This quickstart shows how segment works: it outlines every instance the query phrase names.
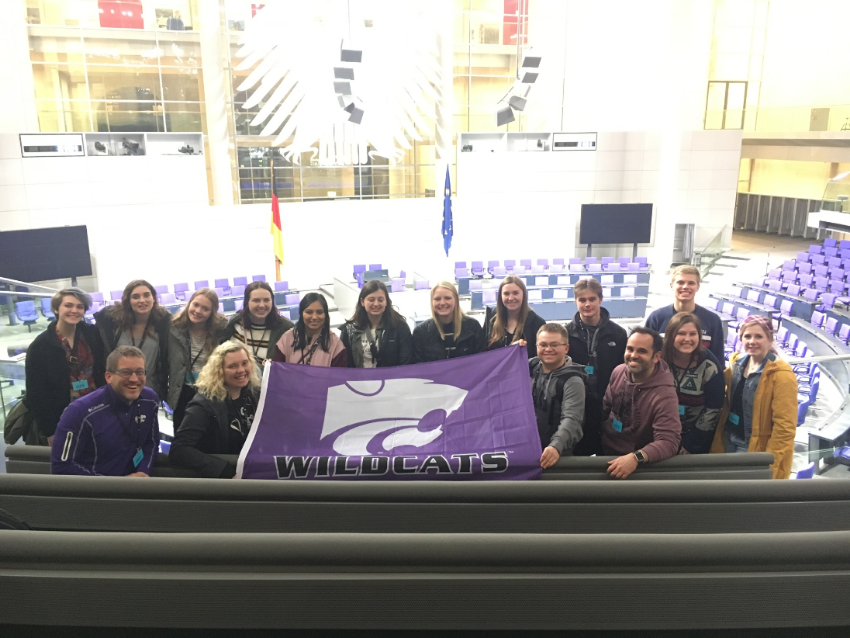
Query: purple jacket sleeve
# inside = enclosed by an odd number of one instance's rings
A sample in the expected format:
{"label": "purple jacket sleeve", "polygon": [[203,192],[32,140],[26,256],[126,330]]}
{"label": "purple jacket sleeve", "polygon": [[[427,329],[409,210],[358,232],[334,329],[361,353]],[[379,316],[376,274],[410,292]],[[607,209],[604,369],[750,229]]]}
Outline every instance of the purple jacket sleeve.
{"label": "purple jacket sleeve", "polygon": [[158,426],[158,417],[155,413],[148,436],[142,446],[144,457],[142,461],[136,469],[137,472],[143,472],[151,477],[152,468],[159,450],[159,440],[160,438]]}
{"label": "purple jacket sleeve", "polygon": [[681,435],[681,423],[678,411],[678,400],[675,388],[671,385],[658,388],[652,399],[651,421],[653,430],[654,441],[645,446],[643,450],[650,462],[657,462],[676,455],[680,447]]}
{"label": "purple jacket sleeve", "polygon": [[55,431],[51,449],[51,473],[55,475],[97,475],[93,470],[94,447],[93,434],[91,425],[85,418],[85,412],[74,408],[73,404],[64,411]]}

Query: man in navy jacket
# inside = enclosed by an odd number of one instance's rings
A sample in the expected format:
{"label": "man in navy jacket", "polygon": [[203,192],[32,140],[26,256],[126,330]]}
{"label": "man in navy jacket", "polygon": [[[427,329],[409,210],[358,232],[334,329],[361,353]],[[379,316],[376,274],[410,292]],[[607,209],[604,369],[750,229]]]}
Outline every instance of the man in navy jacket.
{"label": "man in navy jacket", "polygon": [[144,355],[137,347],[119,346],[107,357],[105,379],[108,384],[71,403],[64,411],[56,429],[51,450],[52,474],[148,477],[159,445],[159,436],[157,415],[158,398],[155,392],[144,385],[146,377]]}

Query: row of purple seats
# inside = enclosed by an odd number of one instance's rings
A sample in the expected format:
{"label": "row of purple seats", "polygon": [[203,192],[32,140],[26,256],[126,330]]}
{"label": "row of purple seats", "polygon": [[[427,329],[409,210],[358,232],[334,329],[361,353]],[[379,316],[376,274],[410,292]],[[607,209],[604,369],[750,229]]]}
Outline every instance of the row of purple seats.
{"label": "row of purple seats", "polygon": [[588,264],[586,267],[580,264],[570,264],[569,269],[570,273],[599,272],[623,272],[621,271],[633,272],[642,270],[647,267],[638,262],[627,262],[624,264],[621,262],[609,262],[605,264]]}

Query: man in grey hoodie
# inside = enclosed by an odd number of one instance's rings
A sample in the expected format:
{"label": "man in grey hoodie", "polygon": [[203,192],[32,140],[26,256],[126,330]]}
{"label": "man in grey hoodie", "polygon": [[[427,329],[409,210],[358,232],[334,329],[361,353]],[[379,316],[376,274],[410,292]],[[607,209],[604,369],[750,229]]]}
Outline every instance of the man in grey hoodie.
{"label": "man in grey hoodie", "polygon": [[528,361],[532,384],[533,400],[543,452],[540,461],[541,467],[547,468],[555,464],[561,455],[568,455],[583,436],[582,425],[585,409],[585,388],[586,374],[584,366],[573,363],[567,354],[569,349],[569,335],[564,327],[557,323],[547,323],[537,331],[537,356]]}
{"label": "man in grey hoodie", "polygon": [[660,461],[678,454],[681,437],[681,426],[677,396],[672,376],[667,365],[661,358],[662,339],[656,331],[645,327],[633,328],[627,342],[624,363],[614,370],[603,401],[603,412],[608,415],[602,427],[602,446],[605,454],[619,457],[609,462],[608,473],[615,478],[625,479],[641,464]]}

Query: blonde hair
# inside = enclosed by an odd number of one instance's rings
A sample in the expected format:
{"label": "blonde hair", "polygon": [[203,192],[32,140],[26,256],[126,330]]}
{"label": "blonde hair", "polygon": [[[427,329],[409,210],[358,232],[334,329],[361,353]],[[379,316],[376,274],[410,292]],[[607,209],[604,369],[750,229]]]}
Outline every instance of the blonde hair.
{"label": "blonde hair", "polygon": [[454,326],[454,341],[457,342],[461,333],[462,318],[465,316],[460,307],[458,291],[452,282],[445,281],[441,281],[432,287],[430,295],[431,301],[431,315],[442,341],[445,340],[445,334],[440,321],[435,314],[433,304],[434,295],[437,288],[444,288],[450,291],[455,301],[455,306],[453,322]]}
{"label": "blonde hair", "polygon": [[228,341],[217,347],[210,355],[199,375],[196,385],[199,392],[208,398],[220,401],[226,400],[227,392],[224,382],[224,362],[227,354],[243,351],[252,363],[248,387],[254,392],[261,387],[261,379],[257,367],[254,363],[253,355],[243,343]]}
{"label": "blonde hair", "polygon": [[677,277],[684,274],[693,275],[695,276],[698,286],[701,282],[701,275],[699,269],[694,266],[690,265],[682,265],[675,268],[671,273],[671,282],[675,281]]}

